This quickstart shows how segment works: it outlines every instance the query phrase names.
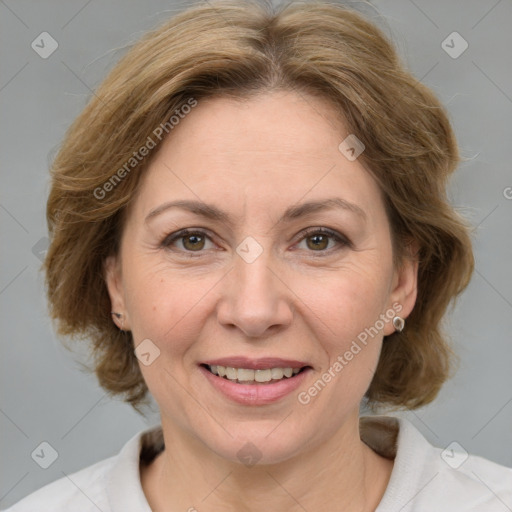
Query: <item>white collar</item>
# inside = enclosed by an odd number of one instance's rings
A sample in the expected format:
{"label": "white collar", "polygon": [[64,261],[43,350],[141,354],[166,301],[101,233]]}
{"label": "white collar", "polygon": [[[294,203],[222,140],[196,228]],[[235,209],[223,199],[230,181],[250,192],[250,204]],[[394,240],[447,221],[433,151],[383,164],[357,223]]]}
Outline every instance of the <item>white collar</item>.
{"label": "white collar", "polygon": [[[428,449],[432,447],[413,425],[404,419],[387,416],[365,416],[360,418],[360,427],[361,439],[376,452],[388,458],[395,458],[396,460],[388,487],[379,505],[379,509],[385,510],[401,502],[403,497],[396,495],[401,486],[397,484],[405,479],[410,480],[415,474],[418,479],[421,473],[422,457],[407,458],[405,451],[415,445],[415,454],[419,450],[426,455]],[[142,447],[152,448],[154,452],[159,452],[163,445],[162,425],[157,425],[137,433],[126,443],[120,452],[111,470],[106,490],[112,511],[136,512],[152,512],[150,508],[141,485],[139,465]]]}

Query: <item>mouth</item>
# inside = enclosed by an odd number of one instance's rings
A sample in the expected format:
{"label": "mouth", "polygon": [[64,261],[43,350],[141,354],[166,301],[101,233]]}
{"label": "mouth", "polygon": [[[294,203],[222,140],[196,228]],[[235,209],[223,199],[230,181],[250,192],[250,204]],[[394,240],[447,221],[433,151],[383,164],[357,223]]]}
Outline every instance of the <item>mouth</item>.
{"label": "mouth", "polygon": [[200,365],[214,375],[223,379],[237,384],[254,385],[269,385],[292,379],[312,367],[308,365],[291,367],[292,366],[271,366],[264,368],[241,368],[204,363]]}

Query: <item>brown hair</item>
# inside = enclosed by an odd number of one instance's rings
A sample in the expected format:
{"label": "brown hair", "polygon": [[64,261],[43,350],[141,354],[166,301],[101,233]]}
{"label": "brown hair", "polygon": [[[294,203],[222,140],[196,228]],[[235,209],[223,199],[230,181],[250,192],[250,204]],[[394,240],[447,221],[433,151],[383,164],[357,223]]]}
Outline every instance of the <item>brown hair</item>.
{"label": "brown hair", "polygon": [[[92,342],[93,366],[101,386],[113,395],[119,394],[137,410],[148,391],[137,362],[130,333],[122,333],[113,322],[103,268],[106,257],[117,252],[126,209],[135,196],[140,179],[160,145],[157,129],[172,130],[171,116],[178,116],[186,104],[211,96],[247,98],[254,94],[280,89],[316,94],[330,101],[350,130],[367,146],[360,158],[381,186],[393,235],[395,262],[399,264],[411,239],[419,243],[418,297],[404,331],[385,337],[379,364],[367,394],[370,403],[413,408],[432,402],[451,370],[452,352],[441,329],[441,320],[450,302],[468,285],[474,264],[467,226],[450,205],[446,196],[447,179],[460,162],[456,141],[446,113],[431,91],[405,70],[388,38],[361,14],[330,2],[294,2],[276,11],[253,2],[223,1],[194,6],[180,13],[138,41],[116,65],[67,132],[51,170],[52,183],[47,206],[47,217],[51,242],[44,265],[51,317],[58,320],[58,334],[79,336]],[[156,146],[148,157],[133,160],[150,141]]]}

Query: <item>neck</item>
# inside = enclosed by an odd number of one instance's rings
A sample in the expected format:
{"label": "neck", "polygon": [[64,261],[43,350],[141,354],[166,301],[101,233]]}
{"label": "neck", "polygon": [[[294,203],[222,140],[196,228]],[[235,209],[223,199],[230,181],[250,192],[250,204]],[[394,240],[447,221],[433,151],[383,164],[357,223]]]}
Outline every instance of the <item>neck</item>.
{"label": "neck", "polygon": [[264,510],[285,510],[294,511],[315,510],[374,511],[383,495],[391,473],[393,462],[378,455],[360,440],[357,414],[324,443],[317,444],[282,462],[271,464],[247,466],[224,459],[212,451],[196,438],[192,438],[170,422],[162,421],[166,449],[158,455],[151,465],[141,471],[142,486],[152,510],[159,511],[174,509],[207,512],[215,510],[253,512]]}

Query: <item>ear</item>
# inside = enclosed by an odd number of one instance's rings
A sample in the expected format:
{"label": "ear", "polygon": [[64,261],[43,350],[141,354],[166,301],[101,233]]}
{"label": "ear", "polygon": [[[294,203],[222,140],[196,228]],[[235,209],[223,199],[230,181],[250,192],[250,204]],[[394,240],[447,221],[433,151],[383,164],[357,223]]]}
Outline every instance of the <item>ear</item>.
{"label": "ear", "polygon": [[111,302],[111,311],[118,313],[122,315],[119,319],[116,315],[112,315],[112,319],[120,329],[127,331],[130,330],[129,316],[127,310],[124,298],[125,297],[121,270],[121,262],[117,255],[111,255],[106,258],[103,265],[103,270],[104,276]]}
{"label": "ear", "polygon": [[[388,308],[394,309],[397,315],[405,320],[413,310],[417,297],[419,254],[419,246],[417,242],[413,241],[407,246],[403,261],[400,267],[396,269],[394,273],[391,292],[388,303]],[[384,329],[384,336],[392,334],[396,330],[391,322],[387,322]]]}

